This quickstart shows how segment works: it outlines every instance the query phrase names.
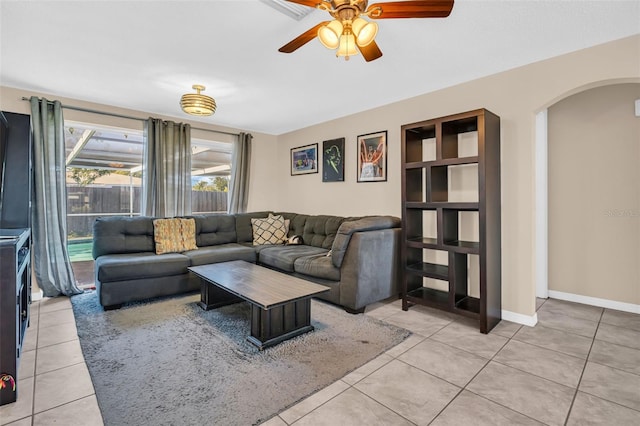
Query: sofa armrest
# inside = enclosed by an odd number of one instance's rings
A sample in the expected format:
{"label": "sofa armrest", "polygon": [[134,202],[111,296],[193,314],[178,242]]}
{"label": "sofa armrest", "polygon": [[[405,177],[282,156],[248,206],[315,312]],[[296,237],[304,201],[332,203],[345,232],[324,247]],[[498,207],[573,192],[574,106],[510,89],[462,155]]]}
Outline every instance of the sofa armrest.
{"label": "sofa armrest", "polygon": [[379,230],[383,229],[398,228],[402,225],[399,218],[391,216],[369,216],[360,219],[349,221],[349,220],[342,223],[338,230],[331,249],[332,255],[332,262],[335,267],[340,268],[343,262],[345,254],[349,245],[352,235],[356,232]]}
{"label": "sofa armrest", "polygon": [[399,294],[400,268],[400,250],[401,228],[391,228],[372,231],[356,232],[352,234],[351,241],[344,257],[341,270],[340,297],[340,304],[357,311],[369,304],[377,302]]}

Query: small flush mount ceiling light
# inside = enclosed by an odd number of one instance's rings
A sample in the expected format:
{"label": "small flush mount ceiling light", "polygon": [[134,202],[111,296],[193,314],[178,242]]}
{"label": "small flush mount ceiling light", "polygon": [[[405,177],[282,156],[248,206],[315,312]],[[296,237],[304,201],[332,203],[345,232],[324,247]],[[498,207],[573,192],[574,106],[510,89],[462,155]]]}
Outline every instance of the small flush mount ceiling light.
{"label": "small flush mount ceiling light", "polygon": [[192,87],[197,93],[186,94],[181,97],[180,104],[183,111],[188,114],[198,116],[208,116],[213,114],[216,110],[216,102],[212,97],[199,93],[205,90],[205,86],[199,85],[193,85]]}

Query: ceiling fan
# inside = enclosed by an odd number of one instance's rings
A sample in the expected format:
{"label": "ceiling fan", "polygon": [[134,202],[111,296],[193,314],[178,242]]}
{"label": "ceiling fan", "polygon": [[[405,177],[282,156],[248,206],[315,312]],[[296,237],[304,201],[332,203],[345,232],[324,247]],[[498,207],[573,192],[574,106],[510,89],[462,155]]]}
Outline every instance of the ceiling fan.
{"label": "ceiling fan", "polygon": [[449,16],[453,7],[454,0],[415,0],[377,3],[368,6],[368,0],[286,0],[290,2],[320,9],[328,12],[335,19],[321,22],[280,48],[280,52],[291,53],[317,37],[324,46],[330,49],[337,49],[336,56],[343,57],[348,60],[350,56],[361,53],[367,62],[380,58],[382,53],[375,41],[378,28],[377,24],[363,18],[378,19],[419,18],[436,18]]}

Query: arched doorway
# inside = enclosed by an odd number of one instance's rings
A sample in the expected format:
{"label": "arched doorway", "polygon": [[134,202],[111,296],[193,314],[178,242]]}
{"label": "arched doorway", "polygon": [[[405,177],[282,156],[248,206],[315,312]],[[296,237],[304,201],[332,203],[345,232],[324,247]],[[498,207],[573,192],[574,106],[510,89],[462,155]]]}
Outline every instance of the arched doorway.
{"label": "arched doorway", "polygon": [[555,102],[536,116],[536,248],[537,297],[551,297],[622,310],[636,312],[640,309],[640,166],[640,118],[634,115],[634,101],[640,98],[640,82],[610,82],[576,91]]}

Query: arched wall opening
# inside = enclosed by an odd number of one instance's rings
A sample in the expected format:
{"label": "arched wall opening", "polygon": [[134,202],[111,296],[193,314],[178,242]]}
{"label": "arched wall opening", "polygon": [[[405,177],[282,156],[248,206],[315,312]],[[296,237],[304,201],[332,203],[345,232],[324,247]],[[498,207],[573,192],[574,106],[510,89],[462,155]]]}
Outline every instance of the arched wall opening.
{"label": "arched wall opening", "polygon": [[640,80],[633,80],[600,82],[579,88],[553,101],[536,115],[536,297],[550,297],[632,312],[640,312],[640,166],[640,117],[635,116],[635,101],[640,98]]}

